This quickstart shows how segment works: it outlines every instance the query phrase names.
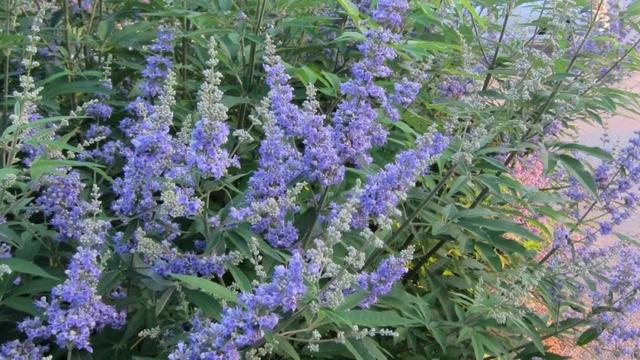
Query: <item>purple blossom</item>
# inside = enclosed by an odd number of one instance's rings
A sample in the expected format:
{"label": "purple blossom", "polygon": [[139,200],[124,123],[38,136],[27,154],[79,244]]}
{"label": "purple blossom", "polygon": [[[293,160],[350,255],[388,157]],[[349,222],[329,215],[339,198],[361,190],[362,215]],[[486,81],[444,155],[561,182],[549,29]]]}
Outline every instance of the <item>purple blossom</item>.
{"label": "purple blossom", "polygon": [[552,246],[554,247],[563,248],[568,245],[569,236],[569,232],[565,226],[559,225],[555,227],[554,232],[554,236]]}
{"label": "purple blossom", "polygon": [[441,82],[437,84],[437,89],[439,90],[443,97],[450,99],[458,99],[463,97],[463,96],[473,92],[473,80],[466,78],[462,78],[458,76],[449,75],[445,75],[441,77]]}
{"label": "purple blossom", "polygon": [[70,239],[77,240],[83,232],[81,220],[85,215],[88,205],[80,196],[85,186],[80,177],[80,173],[75,170],[68,170],[59,174],[50,174],[43,176],[39,183],[39,188],[42,189],[41,194],[36,198],[35,203],[45,216],[51,217],[50,224],[58,230],[59,234],[58,239],[66,241]]}
{"label": "purple blossom", "polygon": [[405,0],[378,0],[377,6],[373,13],[373,18],[381,25],[389,29],[396,31],[400,31],[404,24],[404,15],[409,9],[409,3]]}
{"label": "purple blossom", "polygon": [[47,346],[42,346],[36,345],[29,340],[22,341],[16,340],[5,342],[0,347],[0,358],[4,359],[25,360],[41,360],[49,350]]}
{"label": "purple blossom", "polygon": [[150,45],[150,50],[156,53],[168,52],[172,52],[173,48],[174,32],[169,28],[162,28],[157,31],[156,36],[151,46]]}
{"label": "purple blossom", "polygon": [[197,315],[194,319],[188,342],[179,342],[174,350],[169,356],[169,360],[228,359],[240,359],[240,350],[244,347],[252,345],[264,338],[266,331],[274,330],[280,318],[278,312],[287,312],[296,310],[300,301],[306,292],[303,276],[304,272],[304,263],[299,252],[294,252],[286,267],[281,265],[274,267],[272,281],[255,286],[251,293],[243,293],[238,296],[238,306],[224,306],[220,322],[214,322],[208,319],[202,321]]}
{"label": "purple blossom", "polygon": [[309,180],[313,181],[317,181],[323,186],[328,186],[340,183],[343,179],[345,170],[332,139],[333,128],[324,125],[324,116],[308,110],[304,115],[306,117],[303,128],[303,142],[304,146],[303,157],[303,171]]}
{"label": "purple blossom", "polygon": [[334,145],[332,137],[333,130],[330,125],[324,125],[324,116],[318,113],[319,105],[315,98],[315,88],[309,86],[307,90],[309,97],[301,108],[293,103],[293,87],[288,84],[290,77],[286,72],[281,58],[276,54],[276,50],[269,38],[265,58],[265,70],[267,74],[267,83],[270,88],[268,96],[270,103],[270,109],[278,126],[283,129],[286,136],[294,138],[301,138],[304,146],[303,155],[303,172],[310,181],[319,181],[323,187],[338,183],[343,179],[344,167]]}
{"label": "purple blossom", "polygon": [[0,242],[0,259],[7,258],[11,258],[12,256],[11,250],[12,250],[10,245],[4,242]]}
{"label": "purple blossom", "polygon": [[76,14],[82,11],[89,13],[92,11],[92,0],[69,0],[69,3],[71,7],[72,13]]}
{"label": "purple blossom", "polygon": [[391,212],[406,195],[407,191],[414,186],[418,176],[426,174],[431,161],[448,146],[448,139],[438,133],[424,135],[418,139],[416,149],[404,151],[398,154],[394,163],[387,164],[382,171],[372,176],[368,177],[361,193],[359,201],[358,210],[353,219],[353,226],[357,228],[363,228],[367,226],[370,218],[387,217]]}
{"label": "purple blossom", "polygon": [[[399,33],[403,23],[403,15],[408,9],[408,3],[404,0],[399,1],[379,1],[373,13],[374,19],[380,23],[381,28],[365,31],[366,40],[357,46],[363,58],[352,66],[352,78],[341,85],[341,92],[345,97],[338,105],[332,119],[334,132],[334,142],[343,161],[363,165],[371,162],[371,158],[368,153],[371,148],[382,145],[386,142],[387,131],[376,121],[378,114],[374,107],[374,103],[379,103],[393,122],[399,119],[399,111],[395,108],[382,87],[376,84],[374,80],[388,78],[392,75],[392,70],[385,62],[395,59],[397,55],[392,45],[400,40]],[[408,94],[396,94],[395,98],[397,102],[409,100]]]}
{"label": "purple blossom", "polygon": [[159,256],[153,261],[152,266],[155,272],[163,276],[167,276],[170,274],[180,274],[193,275],[205,277],[215,276],[220,277],[225,273],[224,263],[234,259],[233,255],[224,255],[220,256],[214,255],[197,255],[192,253],[180,254],[176,249],[171,249]]}
{"label": "purple blossom", "polygon": [[143,95],[148,98],[153,98],[162,94],[162,86],[163,82],[167,77],[173,66],[171,59],[161,55],[155,55],[147,58],[147,62],[145,67],[142,71],[142,73],[144,80],[140,83],[139,88]]}
{"label": "purple blossom", "polygon": [[270,109],[278,126],[284,130],[285,136],[300,136],[302,133],[302,126],[304,122],[303,114],[299,107],[292,103],[293,97],[293,87],[288,84],[290,77],[286,72],[280,58],[275,55],[275,49],[272,48],[267,51],[266,61],[264,67],[267,74],[266,82],[270,89],[268,96],[270,103]]}
{"label": "purple blossom", "polygon": [[87,130],[84,135],[86,139],[91,140],[100,137],[106,138],[110,136],[112,132],[110,128],[109,127],[96,124],[91,124],[89,128]]}
{"label": "purple blossom", "polygon": [[360,304],[361,307],[368,308],[377,301],[378,297],[384,295],[390,291],[394,283],[400,280],[408,271],[408,264],[412,258],[412,251],[404,251],[398,256],[392,256],[382,261],[374,271],[370,273],[365,272],[360,274],[357,281],[359,287],[363,290],[368,292],[367,297],[362,300]]}
{"label": "purple blossom", "polygon": [[111,117],[112,111],[112,107],[106,104],[99,102],[93,102],[85,107],[86,114],[97,119],[101,120],[105,120]]}
{"label": "purple blossom", "polygon": [[398,105],[404,107],[408,106],[414,102],[421,88],[421,84],[413,81],[408,80],[407,78],[403,78],[401,82],[394,85],[395,92],[391,97],[393,102]]}
{"label": "purple blossom", "polygon": [[253,228],[258,231],[267,233],[266,238],[272,245],[277,246],[287,247],[297,240],[297,231],[290,220],[286,218],[287,213],[292,209],[290,204],[286,201],[288,184],[300,173],[301,166],[300,155],[287,139],[282,129],[277,126],[273,125],[267,127],[265,139],[261,142],[259,150],[260,158],[258,167],[249,181],[249,186],[247,192],[247,201],[250,205],[247,215],[250,214],[258,220],[253,222]]}
{"label": "purple blossom", "polygon": [[140,84],[139,88],[143,95],[150,99],[162,94],[162,84],[174,66],[171,59],[162,54],[173,51],[173,33],[171,29],[163,28],[158,31],[156,38],[150,48],[155,54],[147,57],[145,66],[142,71],[142,75],[144,79]]}
{"label": "purple blossom", "polygon": [[228,168],[232,166],[238,167],[239,165],[237,158],[231,157],[229,153],[223,146],[227,141],[229,132],[228,126],[224,123],[220,121],[212,121],[203,117],[195,125],[192,135],[190,146],[190,152],[187,160],[189,164],[196,167],[203,173],[215,179],[219,179],[226,174]]}
{"label": "purple blossom", "polygon": [[286,83],[289,78],[275,53],[275,49],[268,41],[268,45],[265,58],[268,81],[271,88],[267,97],[269,108],[261,110],[266,112],[263,117],[265,137],[260,143],[258,168],[254,172],[249,181],[249,186],[247,190],[247,208],[235,211],[233,215],[238,219],[248,219],[255,231],[265,234],[265,238],[271,245],[279,247],[290,247],[298,238],[298,233],[291,220],[286,216],[290,213],[298,210],[295,204],[291,201],[288,187],[293,180],[300,175],[303,168],[302,156],[296,147],[292,144],[293,136],[300,133],[304,118],[299,108],[291,103],[292,95],[292,88]]}
{"label": "purple blossom", "polygon": [[65,349],[77,348],[92,352],[90,341],[90,336],[92,332],[100,330],[106,326],[121,328],[125,323],[126,313],[116,311],[112,306],[105,304],[97,293],[96,287],[101,273],[101,269],[98,264],[98,251],[91,249],[79,247],[65,273],[69,277],[66,281],[52,289],[50,302],[43,298],[36,302],[37,307],[43,312],[43,317],[30,318],[19,323],[18,328],[26,334],[30,341],[53,337],[58,347]]}

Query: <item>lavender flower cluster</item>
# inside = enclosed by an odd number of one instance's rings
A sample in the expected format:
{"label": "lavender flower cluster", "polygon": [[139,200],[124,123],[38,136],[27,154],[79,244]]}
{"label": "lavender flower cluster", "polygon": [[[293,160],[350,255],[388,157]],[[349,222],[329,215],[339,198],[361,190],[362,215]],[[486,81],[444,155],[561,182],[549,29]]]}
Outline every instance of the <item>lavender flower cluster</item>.
{"label": "lavender flower cluster", "polygon": [[[640,351],[640,347],[637,341],[640,335],[640,329],[627,319],[640,311],[640,303],[634,294],[640,289],[640,279],[637,275],[637,269],[640,264],[640,250],[633,244],[617,239],[604,246],[597,242],[598,235],[611,235],[614,228],[630,218],[637,207],[640,196],[638,185],[640,178],[640,132],[636,132],[629,140],[628,144],[617,151],[613,161],[604,161],[596,167],[594,177],[599,190],[597,199],[580,185],[575,178],[569,177],[569,187],[562,192],[579,205],[572,210],[579,226],[569,231],[564,227],[558,227],[555,232],[553,246],[560,253],[550,261],[550,267],[564,269],[577,265],[581,269],[585,269],[587,277],[571,287],[578,287],[579,293],[588,297],[588,303],[595,312],[590,322],[600,335],[595,351],[602,352],[611,352],[619,356],[633,356]],[[554,285],[554,296],[560,299],[562,292],[570,293],[571,289],[562,287],[559,283]],[[597,220],[597,227],[584,226],[589,215]],[[600,277],[606,281],[593,282],[590,276]],[[616,311],[596,311],[598,310],[612,308]],[[586,275],[582,273],[578,277]]]}
{"label": "lavender flower cluster", "polygon": [[237,360],[241,359],[240,349],[247,346],[252,345],[264,338],[266,332],[274,329],[281,318],[277,311],[288,312],[296,310],[306,291],[303,275],[305,271],[302,257],[299,252],[294,252],[286,266],[279,265],[274,268],[271,281],[256,286],[251,293],[243,293],[239,295],[237,305],[224,307],[220,322],[214,322],[208,319],[202,320],[196,316],[193,322],[193,328],[189,335],[188,343],[180,342],[169,356],[170,360],[222,359]]}
{"label": "lavender flower cluster", "polygon": [[102,273],[102,266],[100,262],[101,252],[105,251],[107,233],[111,226],[109,222],[96,218],[101,208],[97,186],[92,190],[92,202],[84,200],[81,196],[83,185],[77,171],[67,170],[62,174],[48,175],[44,178],[42,194],[36,199],[36,204],[41,207],[44,214],[50,217],[52,225],[57,228],[62,239],[77,242],[78,246],[65,272],[68,280],[52,288],[49,301],[45,296],[35,302],[42,315],[26,319],[18,324],[18,329],[28,336],[24,343],[9,342],[3,345],[1,352],[18,356],[32,356],[41,355],[47,348],[36,344],[53,337],[57,347],[68,350],[77,349],[92,351],[90,340],[91,334],[105,327],[120,328],[126,324],[126,312],[117,310],[103,301],[97,290],[98,282]]}

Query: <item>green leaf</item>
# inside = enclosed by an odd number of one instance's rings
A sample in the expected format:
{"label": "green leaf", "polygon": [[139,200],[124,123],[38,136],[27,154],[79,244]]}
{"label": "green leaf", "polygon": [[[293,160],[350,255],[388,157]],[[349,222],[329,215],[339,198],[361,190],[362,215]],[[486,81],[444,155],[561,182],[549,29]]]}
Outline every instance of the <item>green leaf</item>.
{"label": "green leaf", "polygon": [[341,6],[352,19],[356,22],[359,20],[359,11],[358,7],[349,0],[337,0],[338,2]]}
{"label": "green leaf", "polygon": [[171,294],[172,295],[176,288],[174,287],[168,287],[163,293],[156,303],[155,310],[155,315],[158,316],[164,309],[171,298]]}
{"label": "green leaf", "polygon": [[633,2],[627,7],[625,15],[630,16],[635,16],[640,15],[640,1],[637,0]]}
{"label": "green leaf", "polygon": [[233,3],[232,0],[219,0],[218,3],[220,10],[224,11],[228,11],[231,10],[231,7]]}
{"label": "green leaf", "polygon": [[493,230],[501,231],[515,234],[530,240],[543,241],[539,236],[533,233],[520,225],[510,221],[506,220],[495,219],[475,218],[468,218],[463,221],[466,223],[470,223],[482,227]]}
{"label": "green leaf", "polygon": [[493,248],[487,244],[483,243],[477,243],[476,247],[482,256],[488,261],[490,266],[496,271],[502,271],[502,263],[500,259]]}
{"label": "green leaf", "polygon": [[2,306],[6,306],[19,311],[35,316],[39,313],[33,303],[33,300],[29,297],[25,297],[17,296],[15,297],[7,298],[1,302]]}
{"label": "green leaf", "polygon": [[357,348],[358,354],[367,354],[366,359],[379,360],[386,360],[387,356],[380,350],[380,345],[375,341],[368,337],[357,340],[352,340],[351,343],[356,350]]}
{"label": "green leaf", "polygon": [[474,353],[476,360],[482,360],[484,357],[484,347],[482,341],[482,339],[476,334],[472,334],[471,337],[472,346],[474,351]]}
{"label": "green leaf", "polygon": [[595,157],[600,159],[609,160],[613,160],[613,156],[608,152],[599,147],[595,147],[574,143],[559,142],[555,142],[547,145],[550,147],[555,147],[560,149],[571,150],[576,150]]}
{"label": "green leaf", "polygon": [[276,348],[276,351],[280,352],[283,355],[287,355],[291,359],[300,360],[300,357],[295,349],[286,338],[276,335],[274,344]]}
{"label": "green leaf", "polygon": [[344,344],[345,346],[349,351],[355,358],[357,360],[364,360],[366,359],[352,344],[350,339],[347,339]]}
{"label": "green leaf", "polygon": [[343,42],[348,41],[361,42],[365,40],[366,40],[366,36],[361,33],[357,32],[348,31],[343,33],[342,34],[334,40],[337,42]]}
{"label": "green leaf", "polygon": [[230,263],[227,267],[233,278],[237,286],[243,291],[250,291],[252,288],[251,284],[249,280],[243,271],[236,266],[231,264]]}
{"label": "green leaf", "polygon": [[175,274],[171,274],[171,278],[172,277],[185,283],[202,290],[206,293],[211,295],[219,299],[237,303],[237,295],[232,291],[221,285],[209,280],[195,276]]}
{"label": "green leaf", "polygon": [[576,342],[578,346],[583,346],[596,339],[600,335],[600,331],[594,328],[589,328],[581,334],[578,338]]}
{"label": "green leaf", "polygon": [[99,80],[84,80],[75,82],[52,84],[46,87],[42,94],[43,98],[54,98],[57,96],[72,93],[95,94],[104,94],[106,95],[110,93],[109,89],[105,88]]}
{"label": "green leaf", "polygon": [[417,320],[405,318],[392,311],[381,311],[359,310],[353,310],[339,313],[339,314],[354,325],[358,325],[370,327],[386,327],[409,326],[418,324]]}
{"label": "green leaf", "polygon": [[44,270],[40,267],[29,261],[17,258],[7,258],[3,259],[0,259],[0,264],[4,264],[10,267],[12,271],[27,274],[38,276],[55,280],[59,280],[58,278],[50,274]]}
{"label": "green leaf", "polygon": [[591,192],[594,197],[598,198],[597,186],[595,181],[592,176],[584,167],[581,162],[576,159],[572,157],[567,155],[562,154],[557,156],[558,160],[563,163],[564,166],[568,173],[576,179],[582,185]]}
{"label": "green leaf", "polygon": [[199,290],[182,289],[187,298],[189,302],[193,304],[206,315],[218,320],[220,319],[220,315],[222,312],[222,308],[218,302],[214,300],[208,295]]}
{"label": "green leaf", "polygon": [[113,179],[105,173],[100,167],[104,166],[88,162],[71,160],[57,159],[48,159],[38,158],[33,161],[30,169],[30,173],[32,180],[39,178],[42,174],[60,167],[87,167],[95,171],[100,174],[107,179]]}

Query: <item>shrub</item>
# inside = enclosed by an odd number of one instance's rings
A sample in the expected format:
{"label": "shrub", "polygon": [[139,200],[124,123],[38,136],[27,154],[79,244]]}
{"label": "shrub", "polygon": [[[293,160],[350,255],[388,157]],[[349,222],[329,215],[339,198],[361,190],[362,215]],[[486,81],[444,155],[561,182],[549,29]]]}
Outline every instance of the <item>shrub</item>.
{"label": "shrub", "polygon": [[619,233],[615,227],[631,217],[640,199],[640,131],[626,145],[594,147],[570,140],[580,122],[603,124],[602,118],[622,108],[637,112],[638,96],[615,85],[638,66],[638,34],[634,31],[640,6],[616,1],[470,1],[344,0],[150,1],[64,0],[60,2],[7,0],[3,12],[4,103],[0,181],[0,268],[1,358],[192,359],[322,358],[343,359],[561,358],[545,339],[569,339],[598,353],[637,358],[640,329],[628,321],[638,308],[640,253],[632,236]]}

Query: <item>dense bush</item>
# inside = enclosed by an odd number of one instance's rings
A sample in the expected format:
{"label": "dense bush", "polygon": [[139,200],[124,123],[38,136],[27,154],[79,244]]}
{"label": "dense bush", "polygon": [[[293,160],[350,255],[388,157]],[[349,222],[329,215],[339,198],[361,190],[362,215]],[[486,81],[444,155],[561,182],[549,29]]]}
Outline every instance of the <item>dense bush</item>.
{"label": "dense bush", "polygon": [[[640,4],[600,0],[497,1],[345,0],[162,0],[6,0],[2,6],[3,105],[0,183],[0,359],[238,359],[242,358],[421,359],[563,358],[547,340],[553,338],[582,346],[597,357],[640,358],[640,327],[629,320],[640,306],[640,255],[636,240],[614,228],[630,217],[640,201],[640,132],[627,144],[590,147],[571,140],[578,123],[604,124],[602,118],[623,108],[637,113],[639,96],[614,86],[639,65],[636,25]],[[611,233],[617,240],[599,241]]]}

